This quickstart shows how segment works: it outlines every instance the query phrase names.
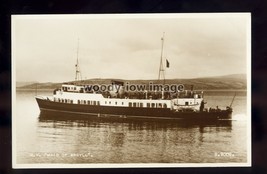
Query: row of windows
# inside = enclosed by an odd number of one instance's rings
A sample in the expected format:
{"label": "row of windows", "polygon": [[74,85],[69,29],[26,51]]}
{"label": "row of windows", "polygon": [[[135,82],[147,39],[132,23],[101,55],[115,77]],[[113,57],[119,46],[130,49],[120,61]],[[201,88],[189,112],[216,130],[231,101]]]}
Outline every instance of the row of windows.
{"label": "row of windows", "polygon": [[[167,104],[165,102],[164,104],[160,103],[147,103],[146,107],[149,108],[167,108]],[[77,103],[79,104],[96,105],[100,105],[100,101],[96,101],[84,100],[78,100]],[[73,103],[73,100],[67,99],[58,99],[54,98],[55,103],[56,102],[67,103]],[[129,102],[129,107],[143,107],[143,103],[131,102]],[[115,102],[115,106],[116,105],[119,103]],[[121,102],[121,106],[122,105],[125,103]],[[107,104],[107,101],[105,101],[105,104]],[[111,101],[109,101],[109,104],[111,104]]]}
{"label": "row of windows", "polygon": [[[111,105],[112,104],[111,101],[107,102],[106,100],[105,103],[106,104],[110,104]],[[115,105],[118,105],[118,102],[114,102]],[[124,102],[121,102],[121,105],[124,105]]]}
{"label": "row of windows", "polygon": [[73,103],[73,100],[67,99],[58,99],[54,98],[55,103],[56,102],[65,103]]}
{"label": "row of windows", "polygon": [[78,102],[77,100],[78,104],[82,104],[93,105],[100,105],[100,101],[96,101],[84,100],[78,100]]}
{"label": "row of windows", "polygon": [[[147,103],[146,107],[151,108],[167,108],[167,104],[165,102],[164,104],[160,103]],[[144,103],[133,102],[129,102],[129,107],[144,107]],[[112,102],[111,101],[107,102],[109,101],[105,101],[105,104],[110,104],[111,106]],[[118,105],[118,102],[114,102],[114,105]],[[124,105],[124,102],[121,102],[121,105]]]}
{"label": "row of windows", "polygon": [[[185,105],[189,105],[189,102],[187,101],[183,104]],[[190,100],[190,105],[192,105],[193,104]],[[197,101],[196,104],[199,104]]]}
{"label": "row of windows", "polygon": [[76,87],[62,87],[62,88],[64,91],[71,90],[76,90]]}
{"label": "row of windows", "polygon": [[[167,104],[165,102],[164,104],[160,103],[147,103],[146,107],[149,108],[167,108]],[[143,103],[129,102],[129,107],[143,107]]]}
{"label": "row of windows", "polygon": [[[95,105],[100,105],[100,102],[99,101],[95,101],[83,100],[78,100],[77,103],[80,104]],[[74,100],[66,99],[58,99],[54,98],[55,103],[56,102],[65,103],[71,103],[72,105],[73,101]]]}

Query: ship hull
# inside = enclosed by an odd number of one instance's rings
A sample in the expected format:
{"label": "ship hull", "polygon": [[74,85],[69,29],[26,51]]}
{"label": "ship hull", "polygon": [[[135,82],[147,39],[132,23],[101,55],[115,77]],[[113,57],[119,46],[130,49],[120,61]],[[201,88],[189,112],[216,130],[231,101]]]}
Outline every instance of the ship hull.
{"label": "ship hull", "polygon": [[44,99],[36,98],[38,104],[41,112],[47,111],[52,112],[58,112],[72,114],[79,114],[91,116],[99,116],[97,117],[105,116],[103,117],[110,116],[126,118],[133,118],[148,119],[152,118],[157,119],[163,119],[182,120],[180,119],[189,120],[213,120],[226,119],[230,119],[232,112],[227,110],[225,110],[214,112],[174,112],[167,108],[151,108],[129,107],[119,107],[111,106],[91,105],[79,104],[61,103],[48,100]]}

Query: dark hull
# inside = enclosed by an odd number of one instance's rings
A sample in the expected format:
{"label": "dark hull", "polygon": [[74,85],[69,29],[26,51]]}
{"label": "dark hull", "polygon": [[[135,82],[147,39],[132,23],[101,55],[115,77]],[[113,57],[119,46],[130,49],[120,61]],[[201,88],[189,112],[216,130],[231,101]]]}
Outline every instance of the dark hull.
{"label": "dark hull", "polygon": [[227,110],[225,110],[218,112],[174,112],[167,108],[148,108],[126,107],[122,107],[91,105],[76,104],[60,103],[42,99],[36,98],[38,104],[41,111],[48,111],[65,113],[86,115],[90,116],[94,115],[100,117],[108,117],[106,116],[113,117],[132,118],[153,119],[151,118],[160,119],[170,119],[175,120],[175,119],[179,120],[183,119],[192,120],[213,120],[226,119],[230,119],[232,112]]}
{"label": "dark hull", "polygon": [[[131,129],[140,129],[157,130],[175,127],[187,128],[198,127],[198,125],[201,131],[205,127],[225,127],[231,129],[232,124],[232,120],[226,120],[228,119],[220,120],[206,120],[208,119],[200,120],[178,119],[177,120],[169,119],[152,119],[148,117],[143,119],[132,117],[128,117],[108,116],[110,115],[100,117],[95,114],[75,114],[53,111],[44,110],[40,112],[38,120],[42,122],[64,123],[64,126],[75,127],[80,125],[84,126],[85,125],[89,127],[97,127],[104,123],[110,124],[108,123],[114,124],[119,123],[128,124]],[[75,122],[76,124],[72,124]]]}

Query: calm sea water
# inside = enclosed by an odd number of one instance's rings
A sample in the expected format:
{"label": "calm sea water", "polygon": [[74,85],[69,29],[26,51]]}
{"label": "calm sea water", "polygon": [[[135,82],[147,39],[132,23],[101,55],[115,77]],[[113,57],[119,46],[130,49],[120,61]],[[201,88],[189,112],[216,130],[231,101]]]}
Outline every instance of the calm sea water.
{"label": "calm sea water", "polygon": [[[246,96],[245,92],[238,92],[233,105],[233,120],[227,121],[220,121],[216,123],[192,123],[157,121],[129,121],[124,119],[110,120],[103,118],[90,119],[86,116],[64,115],[48,115],[40,114],[38,106],[34,98],[36,91],[17,91],[16,96],[16,111],[13,116],[15,122],[13,136],[15,136],[16,144],[15,152],[17,164],[41,164],[39,163],[60,164],[64,163],[68,164],[87,163],[85,164],[97,163],[230,163],[243,163],[247,162],[247,121]],[[215,91],[205,93],[205,100],[208,102],[206,107],[226,106],[230,104],[235,92]],[[51,91],[38,91],[38,95],[52,95]]]}

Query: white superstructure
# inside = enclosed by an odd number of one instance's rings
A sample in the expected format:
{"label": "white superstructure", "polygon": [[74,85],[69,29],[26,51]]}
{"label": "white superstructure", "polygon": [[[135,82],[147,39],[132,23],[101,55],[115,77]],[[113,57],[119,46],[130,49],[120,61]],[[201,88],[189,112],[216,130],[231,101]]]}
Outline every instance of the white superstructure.
{"label": "white superstructure", "polygon": [[54,95],[48,99],[56,102],[73,104],[92,105],[104,106],[117,107],[130,107],[153,108],[168,108],[172,110],[179,111],[186,110],[199,111],[201,104],[203,101],[202,94],[198,94],[194,93],[193,95],[187,96],[183,96],[175,98],[163,99],[161,97],[157,99],[148,98],[144,99],[136,98],[130,98],[126,97],[122,98],[110,97],[105,97],[100,93],[94,93],[96,92],[89,93],[84,90],[84,86],[75,85],[69,84],[63,84],[61,89],[54,90]]}

